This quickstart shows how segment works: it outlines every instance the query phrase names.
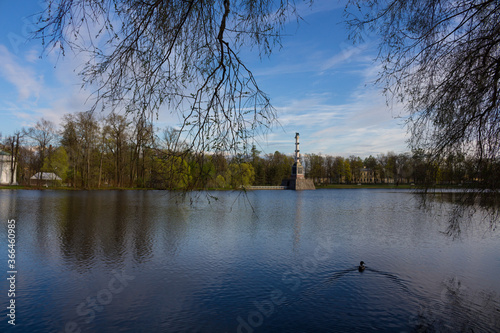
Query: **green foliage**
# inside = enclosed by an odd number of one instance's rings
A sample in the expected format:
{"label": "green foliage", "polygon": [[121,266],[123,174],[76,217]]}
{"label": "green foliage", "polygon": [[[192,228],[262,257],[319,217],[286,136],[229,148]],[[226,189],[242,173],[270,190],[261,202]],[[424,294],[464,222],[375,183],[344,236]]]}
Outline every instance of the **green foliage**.
{"label": "green foliage", "polygon": [[326,178],[325,160],[322,156],[314,154],[310,154],[309,156],[308,154],[308,170],[309,170],[307,174],[308,178],[317,179]]}
{"label": "green foliage", "polygon": [[293,163],[293,158],[277,151],[273,154],[269,154],[266,156],[265,167],[265,185],[269,185],[273,186],[280,185],[282,180],[290,177],[291,173],[291,167]]}
{"label": "green foliage", "polygon": [[365,159],[363,163],[366,168],[372,169],[376,169],[378,163],[377,162],[376,158],[371,155]]}
{"label": "green foliage", "polygon": [[363,163],[360,157],[352,156],[349,157],[350,172],[352,176],[350,180],[348,181],[358,181],[361,177],[361,170],[363,167]]}
{"label": "green foliage", "polygon": [[344,167],[343,178],[344,178],[346,183],[350,183],[352,180],[351,163],[350,165],[349,160],[345,159],[347,160],[344,160]]}
{"label": "green foliage", "polygon": [[220,175],[217,175],[215,182],[217,188],[222,188],[220,189],[226,188],[227,184],[225,179],[224,176]]}
{"label": "green foliage", "polygon": [[190,168],[190,172],[192,176],[192,185],[197,188],[204,188],[211,184],[216,177],[216,170],[214,165],[210,158],[204,158],[206,159],[200,158],[202,159],[193,159],[189,164]]}
{"label": "green foliage", "polygon": [[331,165],[331,169],[329,171],[329,175],[333,183],[343,183],[346,175],[345,170],[345,162],[343,157],[337,156],[333,161]]}
{"label": "green foliage", "polygon": [[192,178],[191,170],[186,160],[180,157],[176,156],[167,156],[162,158],[155,158],[155,162],[156,166],[155,171],[159,176],[159,181],[156,185],[156,187],[167,189],[186,189],[190,186]]}
{"label": "green foliage", "polygon": [[42,170],[44,172],[53,172],[58,176],[65,182],[69,168],[69,164],[68,155],[64,147],[62,146],[54,150],[49,149],[48,153],[45,159]]}
{"label": "green foliage", "polygon": [[226,179],[228,184],[233,188],[238,188],[241,186],[245,186],[252,185],[254,181],[255,177],[255,173],[254,169],[252,165],[248,163],[231,163],[226,173]]}

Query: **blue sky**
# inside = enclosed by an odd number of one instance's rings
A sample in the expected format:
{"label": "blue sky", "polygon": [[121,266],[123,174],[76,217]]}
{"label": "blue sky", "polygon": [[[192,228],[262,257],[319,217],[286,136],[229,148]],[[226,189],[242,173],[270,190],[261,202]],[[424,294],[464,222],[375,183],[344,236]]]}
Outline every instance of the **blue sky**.
{"label": "blue sky", "polygon": [[[272,102],[278,113],[279,126],[274,127],[273,132],[255,139],[262,153],[272,153],[277,150],[289,154],[293,153],[295,131],[301,134],[301,152],[344,156],[355,155],[363,157],[393,151],[397,153],[407,151],[404,115],[400,108],[387,108],[381,88],[372,85],[377,73],[377,66],[373,61],[376,55],[377,39],[368,37],[363,44],[353,45],[347,38],[347,32],[342,20],[343,3],[333,0],[316,0],[312,8],[303,6],[300,13],[304,19],[298,26],[294,21],[287,24],[281,50],[277,48],[270,57],[261,59],[256,52],[245,52],[245,57],[262,90],[269,94]],[[4,136],[12,134],[16,130],[32,125],[42,117],[58,124],[63,114],[87,110],[91,106],[87,101],[90,92],[81,89],[81,81],[77,74],[81,68],[82,62],[79,56],[68,52],[65,58],[58,58],[54,54],[41,57],[42,51],[40,40],[27,41],[28,34],[33,28],[34,14],[43,9],[37,0],[10,1],[0,0],[0,131]],[[156,125],[160,127],[177,125],[177,118],[163,111]]]}

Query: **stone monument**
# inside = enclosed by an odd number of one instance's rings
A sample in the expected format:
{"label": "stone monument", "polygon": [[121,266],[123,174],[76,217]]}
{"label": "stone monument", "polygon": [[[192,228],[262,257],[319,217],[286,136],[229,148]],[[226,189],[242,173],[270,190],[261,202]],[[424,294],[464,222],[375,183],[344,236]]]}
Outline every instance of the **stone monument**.
{"label": "stone monument", "polygon": [[288,189],[299,190],[314,190],[315,188],[313,181],[310,179],[305,179],[304,173],[304,169],[301,163],[300,158],[299,133],[296,133],[295,138],[295,154],[294,163],[292,167],[291,177],[282,181],[282,186],[287,186]]}

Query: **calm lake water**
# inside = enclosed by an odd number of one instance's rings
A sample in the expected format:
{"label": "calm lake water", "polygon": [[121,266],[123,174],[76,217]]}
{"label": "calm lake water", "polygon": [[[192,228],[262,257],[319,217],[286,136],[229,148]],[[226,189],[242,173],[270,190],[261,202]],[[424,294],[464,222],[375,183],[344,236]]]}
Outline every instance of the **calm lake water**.
{"label": "calm lake water", "polygon": [[[352,332],[378,331],[399,332],[492,332],[500,330],[500,232],[493,230],[477,215],[457,240],[446,236],[450,205],[446,203],[431,210],[420,209],[418,196],[409,191],[371,190],[274,191],[193,193],[184,198],[165,191],[49,191],[0,190],[0,258],[3,280],[0,286],[1,332]],[[9,324],[6,308],[9,304],[7,276],[8,219],[16,219],[16,239],[15,328]],[[362,259],[368,268],[360,273],[356,267]]]}

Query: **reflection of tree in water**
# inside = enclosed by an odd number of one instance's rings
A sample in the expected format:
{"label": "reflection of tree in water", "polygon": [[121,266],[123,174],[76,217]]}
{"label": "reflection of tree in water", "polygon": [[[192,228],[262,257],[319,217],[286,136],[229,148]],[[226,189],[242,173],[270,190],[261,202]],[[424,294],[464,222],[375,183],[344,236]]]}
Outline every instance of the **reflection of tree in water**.
{"label": "reflection of tree in water", "polygon": [[68,265],[72,266],[78,271],[82,272],[90,269],[94,260],[96,255],[95,242],[96,224],[95,213],[96,211],[94,207],[99,201],[87,195],[81,197],[76,194],[66,196],[57,204],[56,208],[58,211],[58,226],[59,240],[62,256]]}
{"label": "reflection of tree in water", "polygon": [[415,332],[491,332],[500,330],[500,307],[496,293],[482,290],[478,292],[475,292],[466,286],[457,278],[451,278],[444,281],[439,300],[421,302],[418,314],[410,319],[410,324]]}
{"label": "reflection of tree in water", "polygon": [[[131,236],[133,241],[133,251],[134,259],[139,263],[145,262],[153,256],[153,251],[152,228],[154,221],[154,217],[149,208],[154,206],[149,201],[149,197],[147,193],[143,192],[139,192],[134,197],[133,205],[130,205],[128,215],[128,223],[133,231]],[[127,202],[131,202],[130,198]]]}
{"label": "reflection of tree in water", "polygon": [[110,193],[111,198],[106,201],[106,205],[96,205],[92,207],[96,212],[96,219],[99,224],[99,229],[94,235],[94,246],[100,246],[102,250],[102,257],[108,267],[117,267],[114,265],[122,265],[125,259],[126,254],[127,232],[127,225],[130,214],[128,204],[126,191],[116,191]]}
{"label": "reflection of tree in water", "polygon": [[432,210],[433,208],[446,209],[449,215],[447,228],[442,232],[453,239],[459,238],[464,230],[470,228],[474,228],[487,226],[490,232],[495,231],[500,219],[500,194],[495,192],[479,192],[471,190],[465,190],[463,191],[430,191],[418,192],[422,208]]}

